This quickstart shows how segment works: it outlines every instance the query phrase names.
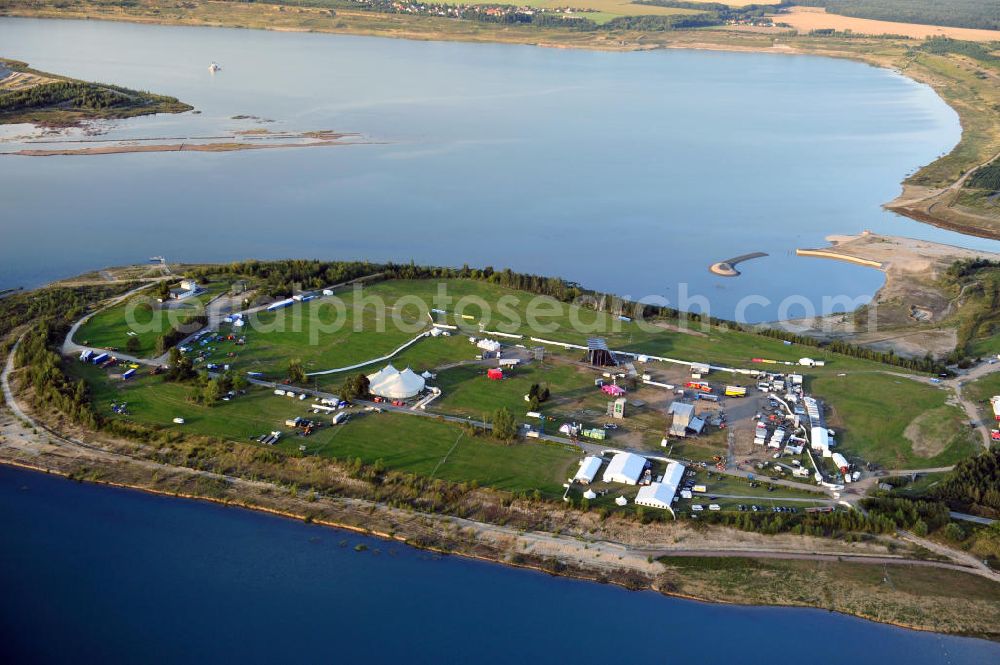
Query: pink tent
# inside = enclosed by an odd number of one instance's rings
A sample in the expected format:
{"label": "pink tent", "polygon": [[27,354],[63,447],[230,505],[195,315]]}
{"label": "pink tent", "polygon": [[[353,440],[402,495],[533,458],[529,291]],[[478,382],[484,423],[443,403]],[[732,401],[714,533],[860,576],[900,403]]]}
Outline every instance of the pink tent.
{"label": "pink tent", "polygon": [[618,397],[625,394],[625,389],[620,386],[616,385],[609,384],[605,384],[601,388],[603,392],[609,395],[609,396]]}

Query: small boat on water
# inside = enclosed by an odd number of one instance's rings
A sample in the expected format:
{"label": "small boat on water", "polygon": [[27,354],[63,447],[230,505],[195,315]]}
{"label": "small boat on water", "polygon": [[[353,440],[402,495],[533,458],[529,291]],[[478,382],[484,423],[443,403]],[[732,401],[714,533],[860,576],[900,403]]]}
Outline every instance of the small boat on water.
{"label": "small boat on water", "polygon": [[217,62],[212,62],[209,66],[209,71],[213,73],[222,70],[221,66],[216,63]]}

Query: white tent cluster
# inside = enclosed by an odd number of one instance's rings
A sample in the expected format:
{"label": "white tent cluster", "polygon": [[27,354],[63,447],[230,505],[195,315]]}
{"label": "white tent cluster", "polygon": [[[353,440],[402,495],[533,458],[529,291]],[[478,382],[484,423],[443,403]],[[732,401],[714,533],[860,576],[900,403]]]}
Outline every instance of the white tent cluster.
{"label": "white tent cluster", "polygon": [[400,372],[390,364],[381,370],[368,376],[369,384],[369,390],[372,394],[389,399],[407,399],[420,393],[425,388],[425,379],[408,368]]}

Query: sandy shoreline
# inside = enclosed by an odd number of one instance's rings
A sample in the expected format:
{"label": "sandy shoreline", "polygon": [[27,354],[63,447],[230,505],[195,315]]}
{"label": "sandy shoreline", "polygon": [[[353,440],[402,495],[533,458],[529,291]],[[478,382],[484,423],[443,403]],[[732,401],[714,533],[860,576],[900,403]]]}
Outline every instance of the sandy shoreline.
{"label": "sandy shoreline", "polygon": [[[325,130],[296,133],[271,134],[263,131],[254,134],[243,133],[244,140],[237,140],[239,136],[198,137],[193,140],[210,142],[189,142],[181,140],[174,143],[149,143],[163,139],[149,138],[127,139],[119,141],[73,139],[64,143],[98,143],[107,145],[89,145],[85,147],[61,148],[26,148],[14,151],[0,152],[4,155],[39,157],[169,152],[227,152],[265,149],[322,147],[340,145],[354,145],[360,142],[345,143],[340,140],[346,137],[356,137],[357,134],[339,133]],[[37,143],[61,143],[57,140],[45,140]]]}
{"label": "sandy shoreline", "polygon": [[832,235],[827,237],[830,246],[820,248],[796,249],[797,256],[843,261],[881,271],[885,276],[885,283],[875,294],[868,308],[866,322],[855,321],[855,316],[839,314],[807,320],[803,319],[781,322],[794,327],[796,331],[825,341],[844,340],[882,350],[892,349],[901,355],[922,356],[928,352],[938,355],[948,355],[958,342],[955,328],[938,325],[952,313],[954,306],[950,295],[942,290],[937,279],[957,260],[979,258],[1000,261],[1000,253],[974,250],[933,242],[866,232],[858,235]]}

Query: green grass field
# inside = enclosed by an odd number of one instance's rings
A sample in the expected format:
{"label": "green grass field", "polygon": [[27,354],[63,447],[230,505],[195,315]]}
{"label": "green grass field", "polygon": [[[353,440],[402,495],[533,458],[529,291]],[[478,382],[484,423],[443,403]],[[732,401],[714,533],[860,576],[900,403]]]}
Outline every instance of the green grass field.
{"label": "green grass field", "polygon": [[546,413],[557,399],[578,395],[583,391],[594,392],[593,374],[572,365],[547,363],[533,363],[507,372],[504,380],[494,381],[487,378],[485,368],[481,366],[459,366],[440,373],[433,384],[442,389],[443,395],[432,406],[437,410],[460,415],[479,417],[501,407],[506,407],[519,418],[527,409],[528,405],[524,398],[533,383],[549,388],[552,395],[549,402],[542,405],[541,412]]}
{"label": "green grass field", "polygon": [[[821,376],[849,370],[885,368],[877,363],[837,355],[809,347],[800,347],[762,336],[692,323],[690,332],[678,332],[658,322],[623,322],[607,314],[479,281],[456,279],[448,280],[393,280],[375,283],[359,292],[347,288],[332,298],[324,298],[274,312],[255,315],[241,333],[247,337],[247,346],[237,348],[237,358],[225,359],[225,347],[206,360],[229,363],[241,371],[259,371],[275,378],[283,378],[290,360],[301,358],[307,373],[339,368],[384,356],[428,328],[431,308],[446,309],[447,315],[434,314],[436,321],[462,327],[453,336],[421,340],[392,359],[393,364],[419,371],[474,358],[478,351],[463,338],[468,335],[481,335],[480,330],[525,335],[523,340],[505,340],[535,347],[529,336],[582,345],[591,336],[603,336],[614,349],[738,367],[778,369],[789,367],[756,365],[749,361],[755,356],[793,363],[804,356],[827,360],[827,367],[797,369],[807,376]],[[116,307],[88,325],[88,331],[112,328],[102,339],[117,341],[124,333]],[[584,355],[580,351],[548,346],[546,352],[579,361]],[[320,386],[329,388],[341,384],[344,376],[327,375],[316,378]],[[442,287],[451,301],[434,299]],[[366,373],[378,369],[377,362],[363,369]]]}
{"label": "green grass field", "polygon": [[429,418],[386,413],[378,414],[365,413],[324,433],[323,439],[315,435],[307,439],[289,438],[281,445],[289,449],[300,443],[307,444],[307,453],[346,459],[359,457],[368,464],[380,459],[387,467],[456,482],[476,481],[481,485],[517,492],[531,492],[537,489],[550,498],[563,494],[562,483],[575,472],[579,453],[557,445],[527,442],[506,446],[481,437],[471,436],[456,425]]}
{"label": "green grass field", "polygon": [[157,339],[172,326],[186,323],[199,313],[203,313],[205,305],[215,297],[227,290],[229,285],[225,282],[217,281],[205,285],[205,293],[186,301],[172,302],[168,308],[163,308],[155,299],[152,288],[140,293],[126,301],[96,314],[81,326],[74,337],[75,343],[102,348],[116,348],[124,352],[130,336],[128,332],[134,332],[139,344],[138,350],[131,354],[140,357],[153,357],[155,353]]}
{"label": "green grass field", "polygon": [[[460,426],[432,418],[384,413],[357,413],[344,425],[323,427],[307,438],[296,436],[283,424],[286,419],[300,415],[329,423],[329,417],[309,413],[311,402],[275,396],[270,390],[253,388],[246,395],[208,407],[188,401],[194,388],[145,374],[128,383],[111,381],[103,370],[82,363],[70,362],[69,369],[71,375],[87,379],[96,409],[102,414],[117,418],[111,411],[110,403],[127,402],[130,420],[167,429],[243,442],[276,429],[286,433],[276,447],[293,454],[299,454],[299,445],[306,445],[306,453],[341,459],[361,458],[366,464],[381,459],[387,468],[420,474],[457,482],[477,481],[480,485],[518,492],[532,492],[537,489],[549,497],[560,495],[565,481],[579,456],[577,452],[555,445],[529,442],[508,446],[465,433]],[[171,422],[176,417],[185,418],[185,425],[176,425]]]}
{"label": "green grass field", "polygon": [[[976,452],[976,440],[968,428],[963,411],[957,406],[946,404],[948,393],[931,385],[900,377],[882,374],[853,374],[843,377],[823,377],[813,380],[811,386],[815,393],[825,399],[832,411],[829,415],[829,423],[837,432],[838,449],[849,457],[856,456],[867,462],[875,462],[887,468],[926,468],[948,465]],[[919,440],[915,442],[907,439],[907,427],[914,423],[909,434]]]}

